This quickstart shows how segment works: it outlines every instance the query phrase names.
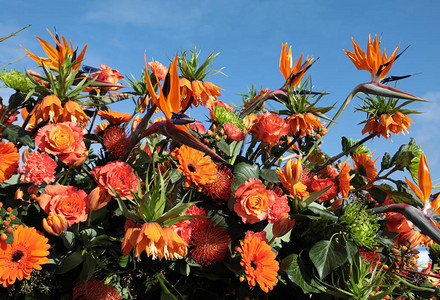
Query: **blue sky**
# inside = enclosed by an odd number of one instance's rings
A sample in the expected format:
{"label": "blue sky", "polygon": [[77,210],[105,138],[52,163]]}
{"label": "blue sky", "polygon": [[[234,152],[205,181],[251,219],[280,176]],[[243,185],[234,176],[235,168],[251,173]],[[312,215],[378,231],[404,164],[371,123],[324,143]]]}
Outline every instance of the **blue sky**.
{"label": "blue sky", "polygon": [[[75,2],[53,1],[0,1],[0,37],[5,36],[28,24],[33,25],[15,37],[0,44],[0,66],[24,55],[20,45],[37,54],[44,55],[35,35],[49,41],[50,37],[45,28],[56,30],[81,48],[87,43],[88,47],[84,63],[93,66],[104,64],[117,69],[127,78],[130,73],[139,78],[143,64],[143,53],[147,51],[147,56],[168,65],[168,59],[181,49],[193,49],[194,45],[202,49],[202,58],[214,50],[222,53],[215,59],[214,69],[226,68],[222,71],[228,76],[217,75],[209,80],[223,88],[221,100],[228,103],[240,103],[242,94],[253,84],[257,87],[275,89],[284,84],[278,66],[282,43],[292,44],[294,60],[302,53],[320,58],[306,74],[312,76],[315,90],[332,93],[323,99],[322,105],[341,104],[349,93],[357,84],[369,81],[370,77],[367,71],[358,71],[341,49],[352,50],[351,37],[365,50],[368,34],[383,34],[381,47],[391,53],[400,41],[401,49],[411,46],[394,64],[389,75],[403,75],[423,72],[420,75],[401,81],[398,88],[431,101],[427,104],[412,104],[410,108],[425,112],[412,117],[415,123],[411,126],[410,134],[393,136],[392,141],[376,138],[368,146],[377,151],[375,156],[387,151],[393,154],[402,143],[407,143],[410,137],[414,137],[424,150],[427,156],[433,179],[440,179],[440,136],[437,123],[440,106],[440,61],[437,57],[440,53],[439,23],[440,1],[229,1],[116,1],[112,0]],[[354,113],[353,105],[360,104],[358,99],[345,112],[326,137],[323,149],[332,155],[339,153],[341,135],[360,139],[362,126],[356,124],[366,116],[362,113]],[[36,64],[27,57],[11,66],[16,69],[31,68]],[[131,112],[132,106],[124,104],[114,104],[112,109]],[[7,100],[8,92],[0,88],[0,96]],[[207,113],[203,112],[199,114],[202,120]]]}

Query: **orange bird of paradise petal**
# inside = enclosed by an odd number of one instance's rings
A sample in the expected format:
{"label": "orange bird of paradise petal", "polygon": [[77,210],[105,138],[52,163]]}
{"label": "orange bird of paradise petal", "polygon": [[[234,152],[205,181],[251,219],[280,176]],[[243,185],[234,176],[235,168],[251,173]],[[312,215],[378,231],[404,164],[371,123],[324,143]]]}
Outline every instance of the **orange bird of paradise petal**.
{"label": "orange bird of paradise petal", "polygon": [[430,203],[429,202],[431,194],[432,186],[431,178],[429,169],[426,158],[423,152],[420,158],[418,173],[418,187],[410,181],[405,177],[405,180],[410,187],[414,192],[424,203],[424,207],[423,211],[426,213],[429,209],[433,208],[437,213],[440,209],[439,205],[440,199],[440,195]]}
{"label": "orange bird of paradise petal", "polygon": [[390,70],[394,62],[398,57],[397,52],[399,48],[400,44],[396,48],[391,55],[387,58],[386,50],[381,54],[379,42],[376,35],[373,43],[371,39],[371,35],[369,35],[367,49],[367,54],[362,50],[355,41],[356,40],[352,39],[353,47],[353,53],[346,50],[343,50],[346,54],[351,60],[354,64],[358,70],[365,70],[370,72],[372,81],[375,82],[379,82],[384,79],[387,74]]}
{"label": "orange bird of paradise petal", "polygon": [[[180,112],[181,106],[180,90],[179,77],[177,69],[177,52],[170,67],[163,85],[159,81],[155,65],[154,66],[154,72],[160,93],[157,95],[148,75],[147,67],[146,52],[144,56],[145,63],[144,67],[147,87],[153,104],[156,104],[159,109],[164,113],[166,120],[153,123],[143,134],[144,137],[154,133],[159,133],[168,137],[180,143],[188,146],[205,153],[219,160],[224,161],[224,159],[222,158],[211,149],[190,134],[187,127],[183,125],[176,125],[171,122],[172,114]],[[167,95],[165,95],[164,89],[168,89]]]}
{"label": "orange bird of paradise petal", "polygon": [[85,54],[87,47],[87,43],[86,45],[78,56],[76,56],[76,50],[74,50],[71,41],[69,46],[63,35],[61,38],[62,41],[60,43],[58,36],[55,37],[49,30],[47,30],[52,37],[56,43],[56,47],[54,47],[44,40],[39,37],[36,37],[39,41],[48,58],[40,57],[32,53],[26,49],[22,47],[27,53],[29,57],[36,61],[40,65],[44,65],[51,68],[55,70],[59,70],[60,63],[62,67],[66,55],[72,56],[73,60],[73,64],[72,69],[77,70],[80,66]]}
{"label": "orange bird of paradise petal", "polygon": [[287,43],[282,45],[282,49],[280,57],[280,71],[285,79],[287,84],[289,84],[292,88],[299,84],[307,70],[311,67],[313,61],[313,57],[307,57],[303,63],[302,61],[303,55],[302,53],[292,68],[293,61],[292,56],[292,47],[289,47],[289,51],[287,51]]}

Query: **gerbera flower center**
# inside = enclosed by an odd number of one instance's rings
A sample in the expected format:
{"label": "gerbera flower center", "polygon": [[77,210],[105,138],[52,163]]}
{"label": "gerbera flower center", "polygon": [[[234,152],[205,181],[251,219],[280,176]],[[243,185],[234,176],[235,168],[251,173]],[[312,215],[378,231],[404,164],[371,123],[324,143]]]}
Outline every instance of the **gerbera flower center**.
{"label": "gerbera flower center", "polygon": [[16,263],[20,262],[21,258],[25,255],[24,254],[21,250],[17,250],[13,252],[11,257],[11,261],[15,263]]}
{"label": "gerbera flower center", "polygon": [[257,267],[257,264],[252,260],[250,263],[251,267],[254,269],[258,268]]}
{"label": "gerbera flower center", "polygon": [[188,164],[187,166],[189,171],[191,172],[195,172],[196,170],[195,166],[191,165],[193,164]]}

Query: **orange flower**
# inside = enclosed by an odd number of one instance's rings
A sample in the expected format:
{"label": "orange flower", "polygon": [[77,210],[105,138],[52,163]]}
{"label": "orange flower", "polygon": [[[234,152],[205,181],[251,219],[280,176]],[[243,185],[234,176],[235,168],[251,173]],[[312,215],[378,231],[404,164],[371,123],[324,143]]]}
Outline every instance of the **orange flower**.
{"label": "orange flower", "polygon": [[148,256],[152,256],[153,260],[157,258],[160,260],[165,257],[165,259],[183,258],[187,253],[187,244],[169,227],[162,228],[158,223],[153,222],[151,223],[145,223],[140,230],[136,242],[135,253],[138,258],[144,250]]}
{"label": "orange flower", "polygon": [[430,204],[430,198],[431,194],[432,186],[431,178],[429,168],[424,152],[422,152],[420,159],[418,170],[418,187],[410,181],[405,177],[406,182],[424,204],[424,208],[423,210],[426,214],[432,207],[437,214],[440,210],[440,193]]}
{"label": "orange flower", "polygon": [[48,258],[50,245],[48,244],[48,240],[43,234],[32,227],[25,227],[22,225],[18,225],[13,233],[14,239],[13,244],[8,244],[4,241],[0,241],[0,283],[5,287],[14,284],[16,280],[30,279],[31,273],[33,269],[42,270],[41,264],[50,263]]}
{"label": "orange flower", "polygon": [[105,123],[98,124],[96,128],[94,129],[94,133],[97,134],[105,130],[110,124],[109,122],[103,122]]}
{"label": "orange flower", "polygon": [[39,130],[35,138],[35,142],[40,150],[52,155],[58,155],[58,158],[63,162],[67,164],[72,164],[83,158],[85,153],[88,153],[83,140],[83,132],[80,126],[71,122],[65,122],[63,123],[57,123],[50,125],[46,125]]}
{"label": "orange flower", "polygon": [[16,173],[19,163],[20,159],[20,155],[18,152],[18,150],[13,143],[9,142],[10,143],[5,143],[5,141],[1,141],[0,144],[0,183],[2,183]]}
{"label": "orange flower", "polygon": [[261,141],[269,143],[274,143],[278,142],[281,137],[289,133],[289,126],[284,119],[282,119],[279,115],[270,113],[271,112],[266,111],[266,113],[259,113],[255,122],[250,132],[254,135],[258,137]]}
{"label": "orange flower", "polygon": [[391,136],[390,131],[396,134],[408,132],[408,129],[410,129],[410,125],[413,121],[407,116],[400,112],[398,112],[393,115],[387,114],[381,114],[378,122],[374,116],[370,116],[363,129],[362,134],[368,133],[370,134],[377,133],[377,137],[384,136],[382,137],[388,138]]}
{"label": "orange flower", "polygon": [[369,35],[367,49],[367,54],[358,46],[356,42],[352,38],[353,46],[353,53],[343,50],[352,61],[355,65],[358,70],[366,70],[370,72],[371,76],[371,80],[374,82],[379,82],[384,79],[387,74],[391,68],[394,62],[398,58],[397,53],[399,46],[393,52],[390,57],[387,57],[385,49],[382,55],[381,53],[378,40],[376,35],[373,43],[371,40],[371,35]]}
{"label": "orange flower", "polygon": [[122,299],[117,289],[111,285],[107,284],[97,279],[92,278],[86,282],[84,281],[79,282],[74,288],[72,294],[73,300],[95,299],[110,300],[118,300]]}
{"label": "orange flower", "polygon": [[109,151],[111,155],[119,159],[126,151],[130,140],[130,136],[128,136],[126,132],[124,127],[118,126],[111,126],[105,130],[103,137],[103,144],[108,151]]}
{"label": "orange flower", "polygon": [[66,56],[70,58],[72,62],[72,69],[77,70],[80,66],[85,54],[88,45],[85,46],[79,55],[77,55],[77,50],[74,50],[72,43],[68,44],[63,36],[61,36],[62,41],[59,40],[58,36],[54,37],[52,33],[48,30],[49,33],[56,42],[56,47],[51,46],[51,45],[42,39],[38,37],[36,37],[40,42],[45,52],[48,56],[48,58],[43,58],[35,55],[22,47],[27,53],[29,57],[36,61],[40,65],[44,65],[58,71],[60,66],[63,66]]}
{"label": "orange flower", "polygon": [[128,219],[125,224],[125,233],[123,241],[121,247],[123,254],[124,257],[129,254],[136,245],[136,242],[138,237],[141,230],[141,228]]}
{"label": "orange flower", "polygon": [[288,190],[290,194],[294,197],[299,196],[297,197],[303,198],[309,194],[306,190],[308,188],[300,181],[303,173],[302,165],[300,160],[293,160],[289,159],[287,163],[284,165],[282,170],[278,169],[276,171],[283,186]]}
{"label": "orange flower", "polygon": [[229,200],[231,193],[231,187],[233,180],[234,182],[235,177],[230,169],[225,166],[217,166],[217,172],[215,180],[211,183],[206,184],[203,189],[204,193],[214,198],[220,199],[225,201]]}
{"label": "orange flower", "polygon": [[268,293],[276,285],[277,277],[278,277],[279,263],[275,260],[276,256],[271,247],[265,242],[256,237],[249,237],[244,239],[244,241],[240,242],[240,246],[238,250],[242,256],[240,264],[244,267],[247,280],[250,288],[254,287],[257,283],[264,292]]}
{"label": "orange flower", "polygon": [[72,122],[76,123],[82,127],[88,126],[87,125],[90,118],[85,114],[83,110],[79,105],[79,104],[74,101],[69,100],[64,104],[63,113],[63,121],[66,122]]}
{"label": "orange flower", "polygon": [[124,162],[118,160],[118,161],[109,162],[104,166],[97,166],[92,169],[91,173],[98,185],[106,189],[109,194],[114,197],[119,196],[122,200],[128,199],[132,200],[133,196],[131,192],[138,193],[139,178],[133,173],[133,168],[128,164]]}
{"label": "orange flower", "polygon": [[346,198],[348,196],[350,188],[351,188],[350,183],[351,176],[349,174],[351,167],[349,163],[345,163],[343,166],[341,163],[341,170],[338,177],[339,179],[339,190],[342,195],[343,198]]}
{"label": "orange flower", "polygon": [[229,250],[228,246],[231,241],[226,229],[222,226],[218,225],[214,222],[203,218],[202,221],[197,223],[192,229],[191,238],[189,243],[192,247],[191,256],[196,262],[204,266],[213,264],[218,261],[222,261],[228,252]]}
{"label": "orange flower", "polygon": [[272,232],[274,237],[280,237],[284,235],[290,231],[293,227],[295,223],[295,219],[291,220],[289,214],[287,213],[283,213],[277,218],[273,224]]}
{"label": "orange flower", "polygon": [[[83,92],[89,92],[92,90],[99,92],[99,88],[106,91],[115,91],[120,89],[124,86],[118,83],[119,80],[124,78],[117,69],[113,69],[104,64],[100,64],[101,69],[91,74],[91,77],[94,78],[96,83],[102,83],[112,85],[108,87],[103,86],[98,88],[96,87],[91,86],[84,89]],[[84,73],[83,76],[87,76]]]}
{"label": "orange flower", "polygon": [[55,181],[55,170],[58,164],[46,153],[41,153],[37,151],[26,154],[26,161],[22,169],[24,173],[20,178],[22,182],[31,182],[36,184],[40,184],[44,182],[47,184],[51,183]]}
{"label": "orange flower", "polygon": [[311,113],[301,114],[303,113],[294,113],[296,114],[286,117],[286,121],[289,125],[289,135],[294,136],[298,134],[301,136],[312,136],[314,132],[318,130],[321,126],[319,118],[318,118]]}
{"label": "orange flower", "polygon": [[127,122],[131,117],[131,114],[129,113],[125,113],[114,111],[108,110],[110,111],[103,111],[101,110],[98,114],[101,118],[107,120],[112,124],[118,125],[119,124]]}
{"label": "orange flower", "polygon": [[242,219],[243,223],[249,223],[253,224],[263,220],[267,218],[268,213],[269,209],[269,200],[266,188],[265,187],[261,180],[254,178],[250,178],[244,183],[239,185],[234,195],[237,200],[234,206],[234,210]]}
{"label": "orange flower", "polygon": [[194,149],[183,144],[179,149],[176,149],[173,153],[173,157],[179,160],[178,170],[183,173],[186,178],[185,185],[187,188],[193,183],[197,186],[202,186],[211,183],[215,181],[218,173],[216,165],[209,156],[206,155],[202,152]]}
{"label": "orange flower", "polygon": [[168,72],[168,68],[159,62],[157,61],[152,61],[148,63],[148,66],[152,72],[157,74],[158,78],[163,81],[165,80],[166,75]]}
{"label": "orange flower", "polygon": [[287,43],[282,45],[282,49],[280,59],[280,71],[284,77],[286,81],[286,85],[290,85],[290,87],[294,87],[298,85],[301,81],[303,77],[306,72],[310,67],[312,65],[313,59],[312,57],[307,57],[303,64],[302,61],[303,54],[302,53],[292,69],[293,62],[292,57],[292,46],[287,53]]}
{"label": "orange flower", "polygon": [[205,106],[209,100],[211,102],[217,100],[217,97],[223,95],[219,92],[221,88],[208,81],[204,81],[196,80],[190,81],[185,78],[181,78],[179,82],[182,104],[182,109],[185,110],[191,106],[196,107],[201,104],[201,105]]}
{"label": "orange flower", "polygon": [[[42,121],[53,122],[57,122],[60,116],[62,116],[63,110],[61,102],[59,98],[55,95],[50,95],[45,97],[37,103],[31,113],[35,120],[37,124],[42,120]],[[31,124],[35,126],[36,124]]]}
{"label": "orange flower", "polygon": [[377,170],[374,165],[378,158],[376,158],[373,162],[372,159],[372,154],[370,155],[365,154],[367,153],[358,153],[353,156],[353,166],[355,170],[359,172],[359,174],[363,176],[369,180],[369,181],[373,180],[376,176],[377,174]]}
{"label": "orange flower", "polygon": [[111,199],[111,195],[109,195],[104,187],[99,186],[92,190],[88,196],[87,203],[88,208],[92,211],[95,211],[100,209],[107,205],[108,203]]}
{"label": "orange flower", "polygon": [[68,228],[68,224],[66,220],[63,215],[59,214],[56,214],[50,211],[48,217],[43,219],[42,223],[43,227],[46,231],[47,232],[52,235],[57,236],[61,235]]}
{"label": "orange flower", "polygon": [[77,223],[86,221],[89,213],[89,210],[87,206],[87,194],[82,190],[72,186],[54,185],[47,185],[45,188],[46,193],[39,196],[37,200],[41,208],[48,214],[53,213],[64,217],[69,227]]}

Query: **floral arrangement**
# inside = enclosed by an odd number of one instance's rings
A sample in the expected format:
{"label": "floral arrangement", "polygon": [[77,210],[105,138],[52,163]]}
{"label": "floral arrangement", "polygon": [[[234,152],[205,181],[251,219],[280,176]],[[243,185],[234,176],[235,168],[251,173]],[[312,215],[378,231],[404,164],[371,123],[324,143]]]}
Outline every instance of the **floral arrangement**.
{"label": "floral arrangement", "polygon": [[[398,47],[388,56],[376,37],[369,37],[365,52],[353,39],[353,51],[344,51],[357,69],[369,71],[372,80],[356,86],[334,114],[328,115],[336,106],[317,106],[327,93],[314,91],[311,79],[304,76],[317,59],[301,55],[294,64],[292,48],[282,45],[279,67],[281,73],[279,89],[252,89],[242,96],[243,104],[234,107],[220,100],[221,88],[205,79],[219,72],[212,69],[216,53],[212,52],[203,61],[198,50],[177,52],[168,67],[156,61],[145,61],[142,77],[125,80],[118,70],[102,64],[99,69],[82,64],[88,46],[80,50],[62,36],[49,32],[53,41],[49,42],[37,37],[45,53],[43,57],[23,49],[36,63],[37,70],[1,70],[0,77],[5,87],[16,90],[0,107],[0,293],[4,298],[49,299],[198,299],[205,297],[216,299],[326,299],[324,295],[339,299],[438,299],[440,277],[434,270],[440,259],[440,232],[438,223],[432,219],[440,209],[440,196],[434,196],[427,159],[414,139],[401,146],[395,154],[378,157],[364,144],[371,139],[383,140],[408,131],[412,122],[409,115],[416,112],[405,107],[417,101],[427,101],[386,84],[406,77],[386,76],[400,55]],[[340,154],[325,154],[320,147],[325,136],[352,100],[361,118],[363,140],[343,138]],[[427,268],[421,269],[417,261],[420,246],[428,249],[432,260]],[[132,113],[111,110],[112,102],[133,101]],[[194,109],[209,117],[204,123],[188,116]],[[266,101],[274,102],[278,110],[267,110]],[[405,172],[405,181],[392,178],[399,172]]]}

